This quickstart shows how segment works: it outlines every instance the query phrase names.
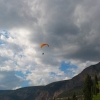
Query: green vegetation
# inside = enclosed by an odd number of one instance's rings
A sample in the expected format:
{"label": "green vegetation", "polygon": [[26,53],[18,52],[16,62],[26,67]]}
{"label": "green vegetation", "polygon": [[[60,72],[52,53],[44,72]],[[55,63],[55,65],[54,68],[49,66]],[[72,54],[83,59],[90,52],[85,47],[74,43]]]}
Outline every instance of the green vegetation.
{"label": "green vegetation", "polygon": [[69,97],[72,96],[73,92],[74,93],[77,95],[82,95],[83,93],[82,87],[76,87],[78,88],[74,88],[67,91],[65,91],[59,95],[58,94],[58,98],[68,97],[69,95]]}
{"label": "green vegetation", "polygon": [[[100,100],[100,81],[98,81],[98,79],[95,73],[94,80],[92,83],[91,76],[87,74],[86,78],[85,79],[83,91],[84,90],[82,93],[82,87],[78,87],[70,90],[63,93],[58,96],[58,99],[55,100]],[[93,87],[94,86],[95,86],[94,89],[96,91],[92,91]],[[87,99],[84,98],[85,96],[86,98]],[[84,97],[83,95],[84,93]]]}
{"label": "green vegetation", "polygon": [[75,93],[74,93],[72,97],[72,100],[78,100]]}
{"label": "green vegetation", "polygon": [[92,100],[100,100],[100,93],[96,95],[94,95]]}
{"label": "green vegetation", "polygon": [[99,87],[98,83],[99,85],[97,75],[95,73],[94,82],[92,88],[92,95],[97,95],[99,92]]}
{"label": "green vegetation", "polygon": [[83,88],[84,96],[84,100],[100,100],[100,93],[99,95],[100,87],[100,80],[99,82],[97,76],[95,73],[94,80],[92,83],[91,77],[87,74],[87,77],[85,78],[84,89]]}
{"label": "green vegetation", "polygon": [[99,87],[99,94],[100,92],[100,81],[98,81]]}
{"label": "green vegetation", "polygon": [[84,93],[84,100],[92,100],[92,96],[91,89],[93,85],[91,78],[91,76],[87,74],[86,78],[85,79],[83,91]]}
{"label": "green vegetation", "polygon": [[[97,94],[98,95],[93,95],[93,99],[91,100],[100,100],[100,93]],[[98,81],[99,89],[100,89],[100,81]],[[98,91],[100,92],[100,90]]]}

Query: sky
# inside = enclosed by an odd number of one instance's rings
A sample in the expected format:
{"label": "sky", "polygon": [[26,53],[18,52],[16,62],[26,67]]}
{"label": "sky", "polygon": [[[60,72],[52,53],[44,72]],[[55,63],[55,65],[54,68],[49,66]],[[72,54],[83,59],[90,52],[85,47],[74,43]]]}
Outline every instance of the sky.
{"label": "sky", "polygon": [[[100,0],[44,0],[0,0],[0,90],[13,90],[19,88],[30,86],[46,85],[53,82],[62,80],[66,80],[70,79],[81,72],[85,68],[93,64],[97,64],[100,60],[100,13],[99,9],[100,5]],[[42,48],[39,47],[43,43],[49,44],[49,47],[46,46]],[[44,53],[44,55],[41,54]]]}

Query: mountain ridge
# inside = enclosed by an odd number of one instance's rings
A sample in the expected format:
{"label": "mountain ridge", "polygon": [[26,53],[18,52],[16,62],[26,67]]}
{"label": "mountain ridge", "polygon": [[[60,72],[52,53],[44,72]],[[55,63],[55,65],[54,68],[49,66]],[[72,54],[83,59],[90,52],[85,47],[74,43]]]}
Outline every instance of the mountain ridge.
{"label": "mountain ridge", "polygon": [[33,86],[21,88],[14,90],[0,90],[0,100],[53,100],[51,99],[56,98],[61,94],[62,94],[67,91],[67,92],[71,90],[80,89],[82,88],[86,74],[89,74],[93,80],[94,76],[95,72],[96,73],[98,77],[99,81],[100,79],[100,61],[98,64],[92,65],[86,68],[81,72],[77,75],[75,76],[71,79],[67,80],[63,80],[50,83],[46,85],[40,86]]}

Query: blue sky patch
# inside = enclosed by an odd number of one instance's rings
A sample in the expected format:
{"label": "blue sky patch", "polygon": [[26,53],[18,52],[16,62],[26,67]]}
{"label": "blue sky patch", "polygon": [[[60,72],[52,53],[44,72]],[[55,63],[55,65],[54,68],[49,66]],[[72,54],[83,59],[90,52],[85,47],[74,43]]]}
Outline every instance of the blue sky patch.
{"label": "blue sky patch", "polygon": [[50,76],[54,77],[55,75],[56,77],[56,73],[52,72],[50,72]]}
{"label": "blue sky patch", "polygon": [[69,73],[71,76],[75,74],[72,70],[72,69],[76,70],[77,68],[77,66],[75,65],[73,65],[69,62],[67,63],[63,61],[61,64],[60,68],[59,69],[65,73]]}
{"label": "blue sky patch", "polygon": [[30,80],[26,80],[22,85],[21,83],[21,87],[25,87],[29,86],[29,84]]}
{"label": "blue sky patch", "polygon": [[27,74],[32,73],[28,71],[27,70],[25,74],[24,74],[21,72],[23,71],[16,71],[15,74],[24,78]]}
{"label": "blue sky patch", "polygon": [[1,39],[2,34],[5,38],[9,38],[10,35],[8,31],[4,30],[1,30],[0,33],[0,45],[5,44],[7,43]]}
{"label": "blue sky patch", "polygon": [[9,38],[10,33],[9,32],[5,30],[1,30],[0,33],[0,37],[2,35],[6,37],[7,38]]}
{"label": "blue sky patch", "polygon": [[[24,74],[20,71],[16,71],[15,74],[23,78],[25,78],[26,75],[27,74],[30,73],[28,71]],[[29,84],[30,80],[25,80],[21,85],[21,87],[25,87],[29,86]]]}
{"label": "blue sky patch", "polygon": [[15,74],[24,78],[25,75],[20,71],[16,71]]}

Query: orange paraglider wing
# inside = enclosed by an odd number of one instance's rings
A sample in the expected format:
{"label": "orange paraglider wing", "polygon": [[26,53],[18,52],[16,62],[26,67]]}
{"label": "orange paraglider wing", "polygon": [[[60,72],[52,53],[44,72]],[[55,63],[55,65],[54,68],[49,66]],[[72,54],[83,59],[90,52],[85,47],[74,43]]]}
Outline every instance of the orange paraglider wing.
{"label": "orange paraglider wing", "polygon": [[49,45],[45,43],[44,43],[40,45],[41,48],[45,46],[48,46],[49,48]]}

